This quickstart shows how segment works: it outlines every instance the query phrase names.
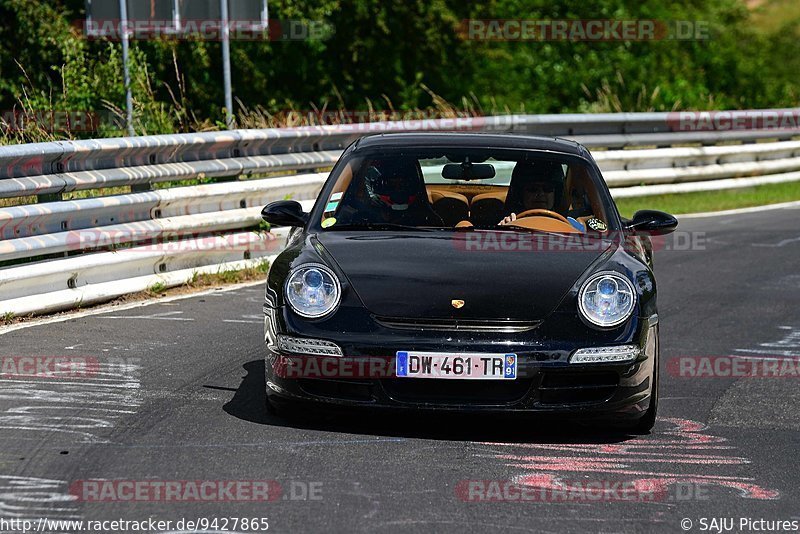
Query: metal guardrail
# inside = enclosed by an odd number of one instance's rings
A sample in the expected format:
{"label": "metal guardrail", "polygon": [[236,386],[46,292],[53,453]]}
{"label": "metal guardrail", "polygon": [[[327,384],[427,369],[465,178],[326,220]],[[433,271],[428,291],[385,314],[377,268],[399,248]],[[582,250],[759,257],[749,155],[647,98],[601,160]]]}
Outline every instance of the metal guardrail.
{"label": "metal guardrail", "polygon": [[[36,196],[37,203],[0,208],[0,315],[44,313],[103,301],[155,285],[181,285],[198,273],[253,266],[277,254],[282,245],[284,232],[256,233],[263,204],[290,196],[310,206],[326,177],[329,169],[349,143],[364,135],[403,131],[454,131],[509,132],[574,138],[590,147],[616,197],[671,191],[714,189],[765,182],[794,181],[800,179],[800,141],[794,141],[796,130],[691,131],[675,133],[672,113],[625,113],[613,114],[517,115],[220,132],[57,142],[0,147],[0,199]],[[110,187],[130,187],[130,193],[63,201],[64,194]],[[158,189],[160,183],[202,179],[214,183]]]}

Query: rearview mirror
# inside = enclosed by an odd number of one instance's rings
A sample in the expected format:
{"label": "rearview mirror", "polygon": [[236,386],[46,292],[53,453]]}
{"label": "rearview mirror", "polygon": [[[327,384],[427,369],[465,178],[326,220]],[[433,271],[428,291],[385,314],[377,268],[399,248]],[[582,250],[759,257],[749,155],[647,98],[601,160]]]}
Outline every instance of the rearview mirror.
{"label": "rearview mirror", "polygon": [[477,164],[467,163],[457,164],[453,163],[444,165],[442,172],[442,177],[446,179],[455,180],[479,180],[492,178],[496,175],[494,166],[490,164]]}
{"label": "rearview mirror", "polygon": [[272,225],[279,226],[289,226],[302,227],[307,223],[309,215],[303,211],[302,206],[297,201],[289,200],[283,200],[270,203],[261,212],[262,219]]}
{"label": "rearview mirror", "polygon": [[668,234],[675,230],[678,224],[678,220],[673,216],[663,212],[654,210],[641,210],[636,212],[632,220],[627,223],[626,230],[634,233],[655,236]]}

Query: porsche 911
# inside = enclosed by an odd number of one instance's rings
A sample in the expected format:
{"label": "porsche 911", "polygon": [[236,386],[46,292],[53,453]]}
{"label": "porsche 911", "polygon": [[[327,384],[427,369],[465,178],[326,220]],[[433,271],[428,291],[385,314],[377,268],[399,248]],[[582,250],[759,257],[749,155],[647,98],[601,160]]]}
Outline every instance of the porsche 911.
{"label": "porsche 911", "polygon": [[647,432],[654,426],[658,403],[659,326],[651,238],[674,231],[678,221],[668,214],[644,209],[628,219],[621,218],[597,165],[587,149],[571,140],[517,135],[464,133],[377,134],[359,139],[342,153],[309,213],[295,200],[276,201],[265,207],[261,216],[273,226],[291,226],[286,246],[269,267],[265,302],[266,386],[269,407],[281,414],[328,405],[357,408],[499,412],[602,420],[631,431]]}

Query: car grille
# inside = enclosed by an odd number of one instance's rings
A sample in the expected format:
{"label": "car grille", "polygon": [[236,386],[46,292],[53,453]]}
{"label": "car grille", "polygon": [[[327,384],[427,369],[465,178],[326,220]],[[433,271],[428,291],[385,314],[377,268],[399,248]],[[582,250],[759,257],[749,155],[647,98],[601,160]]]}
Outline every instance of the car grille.
{"label": "car grille", "polygon": [[445,318],[439,319],[407,318],[381,317],[375,317],[376,321],[383,326],[394,329],[427,331],[497,332],[502,333],[514,333],[530,331],[538,327],[542,321],[523,321],[483,319],[479,320],[449,319]]}
{"label": "car grille", "polygon": [[508,380],[446,380],[394,378],[381,380],[385,391],[394,401],[420,404],[425,403],[445,405],[503,405],[516,403],[526,396],[532,385],[532,381],[528,379]]}
{"label": "car grille", "polygon": [[546,372],[542,374],[539,388],[539,403],[543,405],[557,405],[595,403],[607,401],[614,393],[619,383],[619,375],[614,372],[585,372],[581,373],[569,372]]}

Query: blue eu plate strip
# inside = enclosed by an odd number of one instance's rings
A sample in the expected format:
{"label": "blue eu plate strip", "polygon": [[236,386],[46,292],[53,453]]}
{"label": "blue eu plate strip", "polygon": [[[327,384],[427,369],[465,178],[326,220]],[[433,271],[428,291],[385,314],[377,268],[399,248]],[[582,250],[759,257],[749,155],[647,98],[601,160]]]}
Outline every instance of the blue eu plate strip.
{"label": "blue eu plate strip", "polygon": [[403,351],[398,351],[396,356],[396,376],[401,377],[408,376],[408,353]]}
{"label": "blue eu plate strip", "polygon": [[504,358],[504,378],[509,379],[516,379],[517,363],[516,354],[506,354]]}

